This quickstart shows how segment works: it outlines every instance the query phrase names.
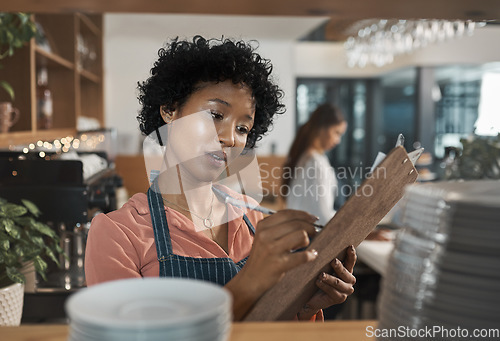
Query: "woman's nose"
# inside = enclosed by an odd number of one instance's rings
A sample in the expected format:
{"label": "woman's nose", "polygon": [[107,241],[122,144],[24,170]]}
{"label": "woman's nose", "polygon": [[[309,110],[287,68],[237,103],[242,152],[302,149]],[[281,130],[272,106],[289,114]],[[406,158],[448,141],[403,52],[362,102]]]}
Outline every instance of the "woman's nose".
{"label": "woman's nose", "polygon": [[234,147],[235,143],[235,138],[234,131],[235,130],[230,127],[221,127],[221,129],[219,129],[218,134],[219,141],[223,146],[228,147]]}

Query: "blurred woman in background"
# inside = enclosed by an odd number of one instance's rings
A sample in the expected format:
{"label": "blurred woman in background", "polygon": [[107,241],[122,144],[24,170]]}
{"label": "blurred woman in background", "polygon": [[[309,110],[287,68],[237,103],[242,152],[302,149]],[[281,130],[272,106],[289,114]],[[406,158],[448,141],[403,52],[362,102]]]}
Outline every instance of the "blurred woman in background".
{"label": "blurred woman in background", "polygon": [[319,217],[318,223],[324,225],[335,215],[334,202],[338,185],[335,173],[325,153],[336,147],[340,142],[347,128],[347,123],[339,109],[329,104],[322,104],[312,113],[310,119],[300,128],[292,145],[283,169],[282,184],[282,193],[286,193],[286,208],[304,210]]}

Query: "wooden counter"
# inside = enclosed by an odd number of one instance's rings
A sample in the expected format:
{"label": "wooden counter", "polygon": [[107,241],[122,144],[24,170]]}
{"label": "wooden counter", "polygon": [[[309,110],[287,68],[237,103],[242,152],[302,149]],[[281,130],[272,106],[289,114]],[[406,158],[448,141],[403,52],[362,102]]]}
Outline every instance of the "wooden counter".
{"label": "wooden counter", "polygon": [[[376,321],[363,320],[361,321],[334,321],[322,323],[299,322],[255,323],[234,323],[232,329],[229,341],[274,341],[278,340],[295,341],[318,340],[340,340],[345,341],[374,340],[366,336],[366,326],[376,326]],[[69,327],[66,325],[23,325],[19,327],[0,327],[0,339],[12,341],[67,341]]]}

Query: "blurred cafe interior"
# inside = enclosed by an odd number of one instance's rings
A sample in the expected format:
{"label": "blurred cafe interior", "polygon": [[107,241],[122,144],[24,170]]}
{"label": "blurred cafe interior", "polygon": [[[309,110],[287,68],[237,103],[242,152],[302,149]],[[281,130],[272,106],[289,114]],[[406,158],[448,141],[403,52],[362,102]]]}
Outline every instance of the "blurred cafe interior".
{"label": "blurred cafe interior", "polygon": [[[138,128],[137,82],[145,80],[161,46],[170,38],[200,36],[217,38],[224,37],[258,41],[258,53],[272,61],[275,80],[285,92],[286,113],[277,118],[270,132],[256,146],[256,156],[261,174],[261,205],[278,211],[286,206],[278,191],[283,165],[297,131],[320,104],[329,103],[340,109],[349,125],[339,145],[326,154],[337,175],[339,188],[355,188],[362,183],[379,152],[390,153],[402,133],[406,151],[425,149],[414,165],[418,173],[416,183],[407,187],[402,198],[376,226],[384,237],[362,241],[357,248],[355,293],[336,309],[325,315],[325,323],[284,327],[278,324],[246,326],[234,323],[227,340],[280,339],[278,332],[289,337],[340,335],[354,340],[365,339],[367,328],[395,328],[401,324],[416,329],[432,324],[467,328],[500,328],[499,254],[500,160],[500,3],[495,0],[399,1],[395,0],[307,1],[164,1],[137,0],[117,1],[4,0],[0,6],[0,83],[0,198],[17,205],[26,198],[42,211],[38,218],[54,231],[66,256],[59,257],[60,268],[49,262],[45,280],[32,269],[25,272],[21,329],[0,329],[0,333],[54,333],[53,340],[66,340],[69,320],[64,306],[70,296],[86,288],[84,266],[86,240],[93,216],[118,209],[135,193],[146,192],[150,184],[142,151],[144,139]],[[9,52],[4,28],[17,13],[28,13],[37,33]],[[8,222],[0,232],[0,247],[5,249],[0,258],[0,276],[6,271]],[[340,210],[355,192],[337,191],[334,210]],[[8,202],[1,201],[0,219],[7,219]],[[13,325],[5,315],[0,315],[4,325]]]}

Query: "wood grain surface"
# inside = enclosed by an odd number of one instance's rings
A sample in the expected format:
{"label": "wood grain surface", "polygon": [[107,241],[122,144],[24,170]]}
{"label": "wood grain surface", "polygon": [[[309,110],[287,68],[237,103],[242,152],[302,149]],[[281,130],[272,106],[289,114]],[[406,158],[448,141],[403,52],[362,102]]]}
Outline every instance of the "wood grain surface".
{"label": "wood grain surface", "polygon": [[[334,321],[322,323],[304,322],[287,322],[265,323],[261,322],[243,323],[233,323],[229,337],[229,341],[272,341],[281,340],[294,341],[317,340],[347,340],[351,341],[370,340],[375,340],[367,336],[367,328],[374,328],[378,325],[376,321],[364,321]],[[67,341],[71,328],[67,325],[38,324],[36,325],[22,325],[19,327],[0,327],[0,340],[11,341]]]}

